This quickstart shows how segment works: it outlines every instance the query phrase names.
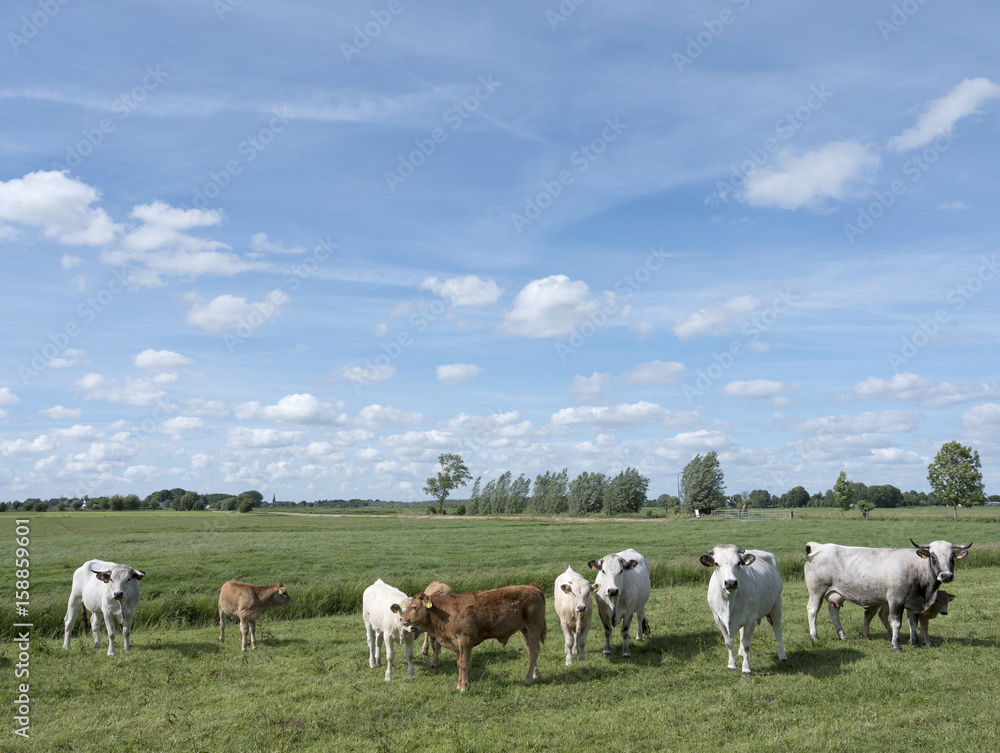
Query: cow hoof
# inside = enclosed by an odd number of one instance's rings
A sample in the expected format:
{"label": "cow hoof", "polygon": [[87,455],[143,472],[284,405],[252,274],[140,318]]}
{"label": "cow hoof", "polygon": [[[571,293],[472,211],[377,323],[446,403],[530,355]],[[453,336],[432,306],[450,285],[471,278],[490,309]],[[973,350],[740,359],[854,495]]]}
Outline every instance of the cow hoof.
{"label": "cow hoof", "polygon": [[606,650],[602,654],[606,657],[611,657],[612,653],[610,652],[612,651]]}
{"label": "cow hoof", "polygon": [[749,671],[744,671],[746,672],[742,672],[742,676],[746,677],[750,677],[751,676],[751,672]]}
{"label": "cow hoof", "polygon": [[901,646],[894,646],[893,645],[892,650],[898,652],[902,652],[903,650]]}

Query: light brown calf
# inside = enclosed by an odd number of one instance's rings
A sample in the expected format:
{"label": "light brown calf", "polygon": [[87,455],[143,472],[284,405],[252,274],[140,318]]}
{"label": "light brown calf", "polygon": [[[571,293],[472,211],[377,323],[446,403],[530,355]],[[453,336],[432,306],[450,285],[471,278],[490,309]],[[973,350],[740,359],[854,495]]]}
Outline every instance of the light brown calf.
{"label": "light brown calf", "polygon": [[[918,616],[918,622],[920,626],[922,643],[926,647],[930,647],[931,643],[928,632],[928,621],[940,615],[947,615],[949,603],[957,597],[939,588],[934,604]],[[863,637],[868,637],[868,627],[876,610],[882,623],[891,634],[891,629],[888,619],[889,610],[887,604],[880,607],[873,606],[866,608],[865,619],[863,630]]]}
{"label": "light brown calf", "polygon": [[219,643],[224,642],[225,619],[227,615],[239,618],[242,640],[242,650],[247,651],[247,635],[249,631],[252,648],[257,649],[255,633],[256,622],[269,610],[292,603],[292,599],[281,582],[272,586],[262,586],[246,584],[231,580],[222,586],[219,599],[220,634]]}
{"label": "light brown calf", "polygon": [[[457,653],[458,679],[457,687],[461,691],[467,690],[469,685],[468,675],[472,648],[490,638],[497,639],[503,646],[514,633],[520,632],[528,650],[529,666],[525,681],[528,685],[538,676],[537,659],[540,643],[544,641],[547,633],[545,599],[540,587],[534,584],[460,594],[439,594],[429,598],[426,593],[416,594],[407,609],[401,612],[402,622],[408,629],[427,632],[447,649]],[[398,605],[392,605],[393,611],[398,610]]]}
{"label": "light brown calf", "polygon": [[[440,643],[431,636],[430,633],[425,633],[423,645],[421,651],[421,655],[427,655],[429,645],[433,646],[433,652],[430,664],[430,668],[435,668],[439,665],[440,647]],[[454,591],[448,585],[438,581],[433,581],[424,589],[424,594],[430,597],[440,594],[454,594]]]}

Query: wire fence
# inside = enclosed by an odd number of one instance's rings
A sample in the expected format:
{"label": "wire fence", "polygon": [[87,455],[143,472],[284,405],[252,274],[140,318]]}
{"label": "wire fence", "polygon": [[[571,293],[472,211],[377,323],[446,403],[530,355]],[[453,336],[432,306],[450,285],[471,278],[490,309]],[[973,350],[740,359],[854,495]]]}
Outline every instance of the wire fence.
{"label": "wire fence", "polygon": [[794,511],[790,509],[770,509],[748,508],[744,510],[738,509],[720,509],[712,511],[712,519],[737,520],[743,520],[747,521],[780,518],[788,518],[790,519],[794,517]]}

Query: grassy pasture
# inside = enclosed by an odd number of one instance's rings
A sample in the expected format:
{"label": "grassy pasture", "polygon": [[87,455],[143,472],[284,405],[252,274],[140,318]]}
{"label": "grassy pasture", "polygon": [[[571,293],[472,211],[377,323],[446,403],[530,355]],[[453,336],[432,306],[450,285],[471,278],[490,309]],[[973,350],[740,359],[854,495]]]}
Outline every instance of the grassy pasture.
{"label": "grassy pasture", "polygon": [[[768,522],[516,520],[164,512],[31,515],[33,644],[31,649],[32,741],[25,743],[12,735],[12,713],[0,750],[79,751],[414,751],[653,750],[712,751],[738,743],[739,750],[912,750],[914,746],[989,751],[1000,745],[1000,718],[994,708],[1000,641],[995,606],[995,569],[1000,563],[1000,528],[994,515],[950,517],[947,509],[937,516],[889,516],[869,521],[818,515]],[[539,681],[525,688],[526,652],[516,637],[504,649],[492,640],[474,650],[469,693],[457,694],[454,655],[445,651],[435,672],[418,656],[415,678],[407,679],[401,651],[392,684],[369,666],[359,607],[362,590],[378,576],[412,594],[435,577],[465,591],[535,580],[551,599],[552,580],[570,564],[585,573],[587,560],[631,545],[644,553],[652,564],[654,587],[647,614],[655,633],[625,661],[601,657],[601,629],[592,630],[587,662],[564,668],[561,632],[551,607]],[[814,645],[808,636],[801,569],[807,540],[878,546],[909,546],[908,539],[975,542],[969,557],[958,563],[951,614],[930,622],[934,648],[893,653],[879,623],[870,642],[859,639],[862,610],[849,604],[841,612],[850,641],[838,641],[824,609],[819,616],[820,641]],[[696,557],[719,542],[775,551],[786,579],[783,628],[788,663],[777,663],[774,637],[765,622],[753,637],[750,679],[725,671],[726,652],[704,598],[709,573]],[[109,658],[75,631],[71,652],[61,649],[62,622],[72,571],[90,557],[108,558],[146,569],[131,653]],[[230,577],[257,583],[285,582],[297,603],[269,615],[257,628],[261,649],[242,655],[235,625],[219,647],[215,610],[219,586]],[[0,704],[12,709],[15,690],[10,569],[0,593]],[[14,516],[5,515],[0,549],[12,563]]]}

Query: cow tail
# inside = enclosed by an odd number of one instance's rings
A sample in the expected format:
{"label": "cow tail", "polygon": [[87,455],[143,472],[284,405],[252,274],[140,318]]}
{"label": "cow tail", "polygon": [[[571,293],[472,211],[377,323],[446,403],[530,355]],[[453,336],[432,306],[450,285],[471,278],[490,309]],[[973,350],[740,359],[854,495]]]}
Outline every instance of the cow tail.
{"label": "cow tail", "polygon": [[774,624],[773,618],[772,618],[771,614],[767,614],[766,617],[770,625],[773,626]]}
{"label": "cow tail", "polygon": [[543,643],[545,642],[547,635],[547,625],[545,621],[543,621],[542,626],[542,631],[540,637],[540,642]]}
{"label": "cow tail", "polygon": [[644,635],[651,634],[652,632],[650,625],[647,618],[643,617],[642,626],[642,630]]}
{"label": "cow tail", "polygon": [[84,635],[89,636],[91,635],[91,631],[90,622],[87,610],[85,606],[81,604],[81,615],[83,623]]}

